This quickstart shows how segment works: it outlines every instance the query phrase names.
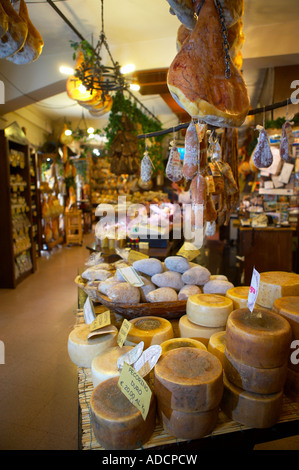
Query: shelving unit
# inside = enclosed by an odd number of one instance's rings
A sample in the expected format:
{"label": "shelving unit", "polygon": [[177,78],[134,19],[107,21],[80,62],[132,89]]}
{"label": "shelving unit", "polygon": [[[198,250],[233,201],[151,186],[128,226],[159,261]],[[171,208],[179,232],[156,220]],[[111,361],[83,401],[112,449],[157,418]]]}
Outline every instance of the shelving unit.
{"label": "shelving unit", "polygon": [[37,152],[35,148],[30,146],[29,150],[30,168],[30,187],[31,191],[32,213],[32,226],[34,243],[35,243],[37,257],[41,255],[42,245],[41,220],[41,216],[40,199],[38,191],[37,170]]}
{"label": "shelving unit", "polygon": [[19,283],[36,270],[36,249],[33,236],[32,213],[31,186],[29,152],[29,148],[25,134],[22,133],[21,128],[14,133],[8,133],[8,138],[5,130],[0,130],[0,216],[2,227],[0,238],[0,255],[1,259],[0,278],[0,288],[16,288]]}

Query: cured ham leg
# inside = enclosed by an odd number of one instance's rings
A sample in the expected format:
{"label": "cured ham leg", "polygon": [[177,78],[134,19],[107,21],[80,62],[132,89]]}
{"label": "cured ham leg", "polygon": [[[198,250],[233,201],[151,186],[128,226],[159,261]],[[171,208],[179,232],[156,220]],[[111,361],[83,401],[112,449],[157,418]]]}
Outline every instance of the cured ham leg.
{"label": "cured ham leg", "polygon": [[180,106],[186,110],[192,118],[199,119],[214,126],[223,127],[238,127],[244,122],[250,107],[248,92],[242,76],[233,63],[230,63],[231,78],[225,78],[225,53],[223,47],[223,40],[219,16],[213,0],[205,0],[199,14],[196,26],[184,43],[169,68],[167,80],[169,91]]}
{"label": "cured ham leg", "polygon": [[1,5],[8,18],[8,28],[4,35],[0,39],[0,58],[7,58],[14,54],[22,48],[25,42],[28,32],[28,28],[27,24],[17,13],[14,9],[10,1],[11,0],[2,0]]}

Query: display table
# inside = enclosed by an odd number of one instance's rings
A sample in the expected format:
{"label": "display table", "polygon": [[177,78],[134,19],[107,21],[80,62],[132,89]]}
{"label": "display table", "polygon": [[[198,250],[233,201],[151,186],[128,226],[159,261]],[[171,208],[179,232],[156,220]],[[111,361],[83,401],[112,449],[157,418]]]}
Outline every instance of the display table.
{"label": "display table", "polygon": [[263,228],[239,227],[239,255],[244,257],[244,269],[245,273],[244,282],[245,285],[250,285],[253,266],[258,272],[277,271],[282,271],[289,272],[293,271],[293,255],[292,251],[293,237],[296,236],[296,230],[289,227],[283,228],[269,227]]}
{"label": "display table", "polygon": [[[220,449],[251,450],[257,443],[267,442],[299,434],[299,403],[293,402],[284,395],[283,407],[279,422],[271,428],[265,429],[253,429],[231,420],[220,410],[217,424],[212,433],[200,439],[189,441],[171,436],[166,432],[157,420],[156,426],[153,434],[149,440],[140,450],[158,451],[163,449],[175,451],[177,453],[189,451]],[[93,385],[91,377],[91,368],[78,368],[79,427],[79,440],[80,450],[105,450],[97,441],[92,430],[90,418],[90,399],[93,389]],[[84,318],[82,309],[87,295],[79,288],[78,309],[76,320],[77,325],[84,323]],[[115,315],[111,311],[111,321],[119,329],[123,319],[120,315]],[[174,333],[177,331],[177,320],[173,320]],[[96,304],[100,309],[105,307]],[[154,377],[150,375],[150,383]]]}
{"label": "display table", "polygon": [[[145,254],[150,257],[156,258],[162,261],[167,257],[177,252],[181,244],[182,244],[180,240],[167,241],[167,246],[162,248],[156,247],[149,248],[148,250],[140,250],[138,246],[136,247],[132,247],[133,250],[138,251]],[[102,252],[104,257],[108,257],[116,254],[115,249],[103,248],[99,247],[94,241],[85,247],[91,252]]]}

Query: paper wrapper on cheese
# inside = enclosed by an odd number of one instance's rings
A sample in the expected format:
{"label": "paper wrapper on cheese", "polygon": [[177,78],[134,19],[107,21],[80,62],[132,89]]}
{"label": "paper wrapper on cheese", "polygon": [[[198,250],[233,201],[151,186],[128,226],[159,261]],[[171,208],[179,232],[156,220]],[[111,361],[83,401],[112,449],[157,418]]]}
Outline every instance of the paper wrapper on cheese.
{"label": "paper wrapper on cheese", "polygon": [[191,121],[187,129],[185,139],[185,152],[183,164],[183,176],[187,179],[192,179],[195,175],[198,169],[199,148],[200,144],[198,140],[196,127],[194,122]]}
{"label": "paper wrapper on cheese", "polygon": [[152,163],[147,151],[145,151],[144,155],[141,162],[140,173],[141,180],[144,182],[149,182],[151,178],[152,174]]}
{"label": "paper wrapper on cheese", "polygon": [[260,132],[257,144],[255,148],[252,156],[253,164],[258,168],[268,168],[273,162],[273,156],[270,147],[268,136],[266,131],[263,127],[258,125],[257,128]]}
{"label": "paper wrapper on cheese", "polygon": [[182,164],[180,159],[180,155],[175,145],[172,145],[166,168],[166,175],[171,181],[176,182],[180,181],[182,179],[183,175],[183,171]]}
{"label": "paper wrapper on cheese", "polygon": [[0,59],[9,57],[14,54],[22,48],[25,42],[28,32],[28,27],[26,22],[20,17],[11,4],[10,0],[2,0],[1,4],[8,18],[8,28],[4,35],[0,39]]}
{"label": "paper wrapper on cheese", "polygon": [[292,128],[291,124],[287,121],[283,124],[282,129],[282,131],[280,145],[280,156],[282,160],[286,161],[289,159],[290,155],[290,147],[289,136],[292,132]]}
{"label": "paper wrapper on cheese", "polygon": [[249,110],[250,104],[247,88],[242,76],[233,63],[230,63],[230,78],[225,77],[226,66],[220,22],[218,13],[213,0],[205,0],[199,14],[196,26],[184,43],[169,68],[167,82],[169,90],[175,100],[192,117],[202,120],[208,124],[220,127],[238,127],[243,123]]}

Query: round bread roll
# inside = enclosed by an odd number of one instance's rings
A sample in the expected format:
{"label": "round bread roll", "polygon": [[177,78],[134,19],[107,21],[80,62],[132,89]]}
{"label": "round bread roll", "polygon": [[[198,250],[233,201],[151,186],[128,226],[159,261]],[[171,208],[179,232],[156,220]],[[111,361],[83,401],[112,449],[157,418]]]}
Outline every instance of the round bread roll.
{"label": "round bread roll", "polygon": [[138,304],[140,301],[140,292],[138,287],[133,286],[126,282],[120,282],[109,289],[107,293],[109,299],[116,303],[133,304]]}
{"label": "round bread roll", "polygon": [[234,286],[231,282],[223,280],[209,280],[203,287],[203,291],[204,293],[215,294],[226,294],[227,290],[228,290],[234,287]]}
{"label": "round bread roll", "polygon": [[133,266],[137,271],[141,272],[150,276],[152,276],[156,274],[161,273],[165,270],[164,269],[162,262],[160,260],[153,258],[147,258],[139,260],[133,262]]}
{"label": "round bread roll", "polygon": [[184,286],[184,284],[182,280],[182,276],[179,272],[171,271],[166,271],[166,272],[153,275],[151,279],[153,283],[154,284],[159,287],[170,287],[178,291]]}
{"label": "round bread roll", "polygon": [[146,297],[148,293],[156,289],[156,287],[148,278],[144,276],[140,276],[141,279],[144,283],[144,285],[139,287],[140,295],[140,301],[143,302],[147,302],[147,297]]}
{"label": "round bread roll", "polygon": [[166,258],[164,263],[165,263],[166,268],[170,270],[171,271],[175,271],[181,273],[185,272],[185,271],[191,267],[189,261],[185,258],[181,256],[170,256]]}
{"label": "round bread roll", "polygon": [[198,265],[190,268],[182,274],[182,281],[186,284],[199,285],[203,285],[207,282],[209,281],[210,275],[210,271],[206,268],[202,266]]}
{"label": "round bread roll", "polygon": [[156,289],[148,293],[146,297],[148,301],[153,303],[156,302],[169,302],[176,301],[178,300],[178,296],[176,291],[172,288],[168,287],[163,287]]}
{"label": "round bread roll", "polygon": [[202,292],[199,286],[193,285],[184,285],[180,290],[178,294],[178,300],[187,300],[189,296],[197,294],[199,294]]}

